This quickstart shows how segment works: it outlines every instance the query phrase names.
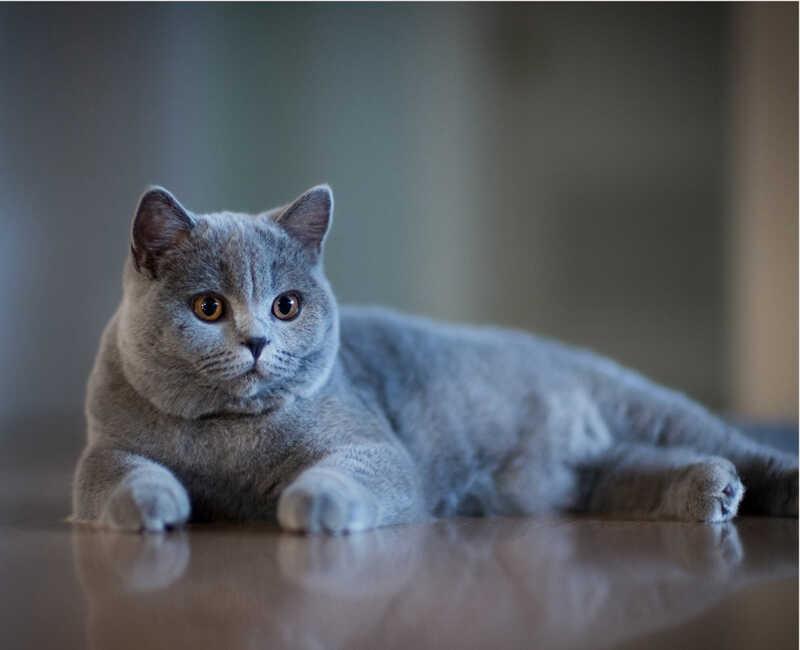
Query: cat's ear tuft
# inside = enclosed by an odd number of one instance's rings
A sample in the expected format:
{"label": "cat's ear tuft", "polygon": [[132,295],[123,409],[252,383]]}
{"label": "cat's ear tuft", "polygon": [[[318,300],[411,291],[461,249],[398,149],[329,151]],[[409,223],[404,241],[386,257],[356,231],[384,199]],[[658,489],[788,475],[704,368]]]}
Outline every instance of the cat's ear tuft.
{"label": "cat's ear tuft", "polygon": [[303,244],[307,249],[316,254],[321,252],[323,242],[332,220],[333,210],[333,198],[332,189],[326,184],[313,187],[305,192],[286,208],[277,212],[273,218],[288,234]]}
{"label": "cat's ear tuft", "polygon": [[194,226],[194,222],[187,212],[173,195],[162,187],[152,187],[144,193],[139,202],[132,227],[131,250],[135,267],[139,271],[147,271],[153,278],[157,277],[158,262],[162,255],[176,246],[188,236]]}

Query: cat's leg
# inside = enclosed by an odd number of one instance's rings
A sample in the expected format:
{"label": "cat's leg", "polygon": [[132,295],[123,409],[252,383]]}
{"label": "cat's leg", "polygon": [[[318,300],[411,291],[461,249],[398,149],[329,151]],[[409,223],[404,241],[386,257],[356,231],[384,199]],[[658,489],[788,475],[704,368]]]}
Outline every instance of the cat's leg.
{"label": "cat's leg", "polygon": [[75,474],[73,489],[73,521],[85,522],[120,530],[157,532],[183,525],[188,520],[190,513],[190,501],[186,490],[172,473],[164,466],[132,453],[103,447],[91,446],[84,451]]}
{"label": "cat's leg", "polygon": [[723,457],[706,455],[684,448],[663,449],[645,445],[622,444],[581,468],[581,501],[576,509],[592,512],[630,515],[648,519],[671,519],[717,523],[727,521],[735,516],[745,490],[732,463]]}
{"label": "cat's leg", "polygon": [[391,444],[356,444],[336,450],[302,472],[282,493],[279,499],[277,515],[280,526],[291,531],[313,533],[319,532],[344,533],[415,520],[422,516],[421,494],[413,464],[405,451]]}
{"label": "cat's leg", "polygon": [[685,447],[705,454],[721,456],[732,461],[746,488],[745,497],[741,507],[741,513],[796,517],[798,513],[798,458],[754,441],[682,394],[657,386],[637,377],[621,387],[619,392],[607,392],[601,401],[609,426],[619,439],[662,447]]}

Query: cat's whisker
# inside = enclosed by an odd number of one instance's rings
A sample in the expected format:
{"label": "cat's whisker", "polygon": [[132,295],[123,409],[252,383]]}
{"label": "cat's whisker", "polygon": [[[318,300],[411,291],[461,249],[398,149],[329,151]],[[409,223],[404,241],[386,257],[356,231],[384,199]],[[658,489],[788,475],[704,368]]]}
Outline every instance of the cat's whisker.
{"label": "cat's whisker", "polygon": [[216,359],[222,356],[231,354],[231,352],[227,350],[224,350],[200,356],[198,360],[201,363],[214,359]]}
{"label": "cat's whisker", "polygon": [[284,365],[291,365],[296,364],[296,360],[292,360],[284,359],[277,357],[273,357],[266,359],[270,362],[278,363]]}
{"label": "cat's whisker", "polygon": [[281,353],[277,351],[272,354],[278,355],[285,354],[288,356],[282,357],[283,356],[273,357],[277,361],[281,361],[281,362],[294,364],[298,369],[305,367],[308,367],[311,363],[307,357],[302,357],[298,355],[292,355],[288,353]]}
{"label": "cat's whisker", "polygon": [[203,372],[214,372],[220,369],[224,369],[225,367],[229,365],[230,361],[229,359],[224,359],[217,363],[207,365],[197,369]]}
{"label": "cat's whisker", "polygon": [[217,375],[220,379],[225,380],[234,378],[240,375],[250,367],[250,363],[243,363],[231,368],[230,368],[224,372]]}
{"label": "cat's whisker", "polygon": [[283,366],[277,366],[272,364],[266,363],[265,366],[268,371],[273,374],[280,377],[284,377],[295,373],[296,369],[291,368]]}
{"label": "cat's whisker", "polygon": [[272,372],[287,374],[297,372],[298,368],[280,364],[266,362],[268,363],[263,364]]}
{"label": "cat's whisker", "polygon": [[203,371],[212,370],[217,367],[227,364],[234,355],[235,354],[230,352],[225,354],[222,358],[211,360],[204,364],[197,365],[198,370]]}

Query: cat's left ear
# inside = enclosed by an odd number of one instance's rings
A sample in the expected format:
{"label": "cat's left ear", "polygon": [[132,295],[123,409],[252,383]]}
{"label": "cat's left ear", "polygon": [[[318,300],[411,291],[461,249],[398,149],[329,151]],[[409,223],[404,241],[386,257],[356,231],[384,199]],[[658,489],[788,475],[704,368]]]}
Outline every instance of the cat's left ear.
{"label": "cat's left ear", "polygon": [[333,198],[332,189],[326,184],[313,187],[306,191],[291,204],[285,208],[277,211],[271,218],[291,236],[302,244],[306,249],[315,254],[321,253],[323,243],[332,221],[333,211]]}

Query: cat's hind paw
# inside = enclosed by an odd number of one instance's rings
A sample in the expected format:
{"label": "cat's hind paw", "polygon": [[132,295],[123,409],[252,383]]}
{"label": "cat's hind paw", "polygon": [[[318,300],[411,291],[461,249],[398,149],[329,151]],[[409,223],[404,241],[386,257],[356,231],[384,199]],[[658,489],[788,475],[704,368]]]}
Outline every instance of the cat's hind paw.
{"label": "cat's hind paw", "polygon": [[281,494],[278,505],[277,517],[282,528],[293,532],[338,534],[363,530],[374,526],[375,510],[373,499],[357,482],[345,475],[338,472],[314,468],[305,472]]}
{"label": "cat's hind paw", "polygon": [[185,488],[164,468],[149,468],[135,471],[127,477],[113,490],[100,521],[111,529],[136,532],[160,532],[180,527],[188,521],[190,513],[190,500]]}
{"label": "cat's hind paw", "polygon": [[744,493],[744,487],[733,464],[726,459],[719,457],[712,457],[688,466],[685,472],[671,490],[668,498],[670,509],[680,520],[697,521],[709,523],[719,523],[729,521],[735,517]]}

